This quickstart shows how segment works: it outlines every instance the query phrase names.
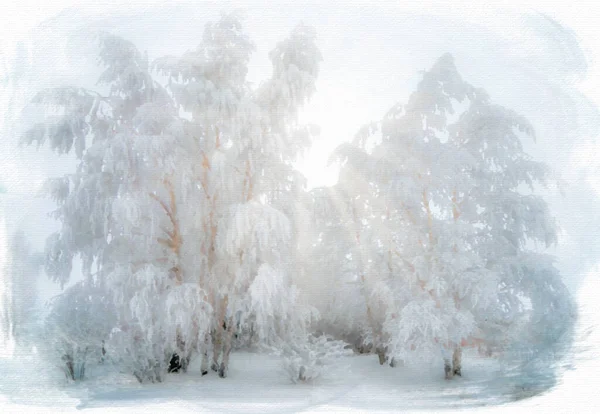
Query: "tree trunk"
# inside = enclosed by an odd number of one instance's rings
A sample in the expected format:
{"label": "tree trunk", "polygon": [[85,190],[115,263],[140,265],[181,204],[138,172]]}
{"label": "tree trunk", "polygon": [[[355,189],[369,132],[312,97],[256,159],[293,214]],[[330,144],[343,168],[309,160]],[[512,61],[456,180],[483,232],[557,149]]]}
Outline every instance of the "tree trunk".
{"label": "tree trunk", "polygon": [[201,375],[203,376],[208,374],[208,366],[209,364],[208,351],[205,351],[203,354],[201,366]]}
{"label": "tree trunk", "polygon": [[173,353],[169,362],[169,366],[168,371],[170,373],[178,373],[181,368],[182,370],[182,366],[181,359],[178,353]]}
{"label": "tree trunk", "polygon": [[179,370],[185,373],[189,365],[189,362],[191,358],[191,351],[186,351],[186,345],[185,341],[181,337],[179,333],[177,335],[177,351],[173,353],[171,359],[169,363],[169,368],[168,372],[179,372]]}
{"label": "tree trunk", "polygon": [[75,380],[75,375],[74,364],[72,355],[68,354],[64,354],[62,358],[65,363],[65,374],[68,379]]}
{"label": "tree trunk", "polygon": [[209,355],[208,348],[209,350],[210,333],[206,333],[205,336],[203,353],[201,367],[201,375],[203,376],[208,374],[209,364]]}
{"label": "tree trunk", "polygon": [[305,366],[301,366],[299,370],[299,373],[298,380],[302,382],[306,381],[306,370]]}
{"label": "tree trunk", "polygon": [[101,358],[100,363],[102,364],[104,363],[106,358],[105,342],[106,341],[102,340],[101,353]]}
{"label": "tree trunk", "polygon": [[452,360],[453,368],[453,374],[456,375],[461,376],[462,362],[462,348],[459,346],[454,349]]}
{"label": "tree trunk", "polygon": [[451,361],[448,359],[444,359],[444,367],[445,379],[450,380],[448,379],[452,379],[453,375],[453,370],[451,365]]}
{"label": "tree trunk", "polygon": [[232,317],[228,322],[223,331],[223,343],[222,360],[219,371],[219,376],[224,379],[228,373],[229,359],[232,347],[232,343],[234,327],[234,322]]}
{"label": "tree trunk", "polygon": [[378,356],[380,365],[384,365],[387,360],[386,349],[382,347],[378,347],[376,350],[376,352]]}
{"label": "tree trunk", "polygon": [[390,361],[390,367],[394,368],[400,366],[404,366],[404,362],[403,360],[399,360],[394,357],[392,357]]}
{"label": "tree trunk", "polygon": [[219,359],[221,354],[222,346],[222,336],[223,330],[221,326],[216,326],[213,331],[213,358],[211,368],[213,371],[218,372],[219,370]]}
{"label": "tree trunk", "polygon": [[85,378],[85,362],[81,362],[78,367],[78,379],[81,380]]}

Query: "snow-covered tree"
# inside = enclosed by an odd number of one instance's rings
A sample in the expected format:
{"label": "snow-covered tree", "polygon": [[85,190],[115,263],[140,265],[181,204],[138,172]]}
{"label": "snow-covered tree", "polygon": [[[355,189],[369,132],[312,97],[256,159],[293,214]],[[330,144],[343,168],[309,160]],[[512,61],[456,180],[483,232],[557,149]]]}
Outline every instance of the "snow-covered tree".
{"label": "snow-covered tree", "polygon": [[469,105],[458,121],[449,127],[449,144],[462,159],[468,160],[461,169],[454,169],[453,198],[455,220],[477,228],[471,243],[472,248],[485,264],[487,278],[497,286],[495,300],[481,301],[473,305],[486,308],[475,313],[478,325],[491,343],[498,344],[506,334],[507,325],[514,325],[525,315],[531,315],[527,319],[525,337],[534,333],[541,339],[553,341],[569,326],[573,310],[570,297],[550,256],[543,253],[543,249],[557,242],[556,226],[546,203],[535,191],[548,185],[552,173],[549,167],[532,159],[523,149],[522,139],[535,139],[534,127],[524,118],[515,112],[492,103],[484,91],[474,89],[465,83],[464,89],[473,91],[467,96]]}
{"label": "snow-covered tree", "polygon": [[[67,282],[75,255],[81,255],[86,286],[108,294],[116,311],[116,324],[105,349],[127,365],[140,381],[161,381],[174,351],[185,365],[196,349],[206,355],[213,348],[213,368],[226,377],[233,336],[236,330],[253,331],[253,341],[265,346],[280,346],[282,341],[306,337],[309,312],[301,305],[292,278],[296,231],[293,224],[294,196],[303,183],[291,166],[309,140],[307,130],[297,125],[297,112],[314,91],[320,57],[313,30],[300,24],[272,53],[273,77],[254,90],[245,79],[252,46],[236,14],[226,14],[215,24],[208,24],[199,47],[180,56],[160,58],[152,65],[131,43],[111,35],[101,35],[100,61],[106,68],[98,81],[110,87],[108,95],[71,88],[41,92],[33,104],[49,104],[59,117],[50,118],[28,130],[23,138],[29,142],[50,140],[51,147],[61,154],[74,150],[79,163],[76,173],[49,182],[48,189],[60,206],[55,215],[62,223],[62,229],[48,240],[46,270],[57,282]],[[153,69],[163,78],[164,86],[155,80]]]}
{"label": "snow-covered tree", "polygon": [[537,251],[535,243],[547,245],[556,242],[555,226],[544,201],[534,191],[548,179],[549,169],[525,155],[520,139],[534,131],[520,115],[492,103],[486,93],[462,80],[450,55],[443,55],[424,76],[406,105],[396,105],[380,120],[362,127],[352,143],[341,145],[331,157],[341,166],[337,185],[305,192],[305,180],[293,167],[316,133],[316,127],[300,125],[297,114],[314,93],[321,58],[313,29],[300,24],[270,52],[273,75],[255,88],[246,78],[254,46],[243,30],[241,17],[235,12],[207,25],[197,47],[179,56],[165,56],[152,62],[131,43],[114,35],[100,34],[100,63],[103,67],[97,91],[68,87],[41,91],[30,104],[44,113],[43,120],[25,130],[24,142],[44,144],[78,163],[72,174],[49,180],[45,188],[58,205],[54,214],[62,229],[49,237],[46,248],[46,274],[64,286],[69,280],[75,258],[81,259],[83,279],[53,301],[46,326],[53,352],[70,379],[83,378],[85,363],[105,355],[142,381],[162,381],[168,370],[185,369],[196,354],[202,355],[202,374],[211,368],[226,377],[232,346],[257,346],[284,355],[293,380],[307,380],[322,373],[321,361],[344,352],[343,339],[358,349],[377,353],[380,363],[417,360],[443,354],[447,378],[461,373],[461,348],[480,341],[496,347],[519,336],[536,342],[545,334],[538,328],[569,315],[568,295],[550,258]]}
{"label": "snow-covered tree", "polygon": [[8,344],[9,338],[13,340],[18,347],[30,342],[32,331],[32,325],[35,321],[37,306],[37,281],[43,261],[41,254],[34,252],[23,230],[19,229],[5,240],[6,244],[6,251],[3,255],[2,282],[2,296],[1,300],[2,306],[1,310],[3,331],[3,340]]}
{"label": "snow-covered tree", "polygon": [[197,179],[203,194],[199,207],[203,212],[201,251],[203,256],[201,284],[209,291],[208,299],[215,312],[212,328],[213,352],[212,366],[222,376],[226,375],[233,332],[237,329],[252,330],[255,340],[265,345],[272,344],[293,333],[305,335],[304,314],[296,308],[297,296],[291,277],[294,248],[291,244],[294,236],[293,215],[294,192],[302,184],[292,165],[301,150],[307,147],[307,136],[296,124],[297,112],[314,91],[320,55],[314,44],[314,32],[301,24],[270,53],[274,75],[256,90],[251,89],[245,78],[253,45],[242,31],[238,15],[224,15],[217,24],[207,25],[202,43],[179,58],[161,58],[155,63],[162,74],[168,76],[168,89],[191,118],[186,133],[196,138]]}
{"label": "snow-covered tree", "polygon": [[[180,263],[186,248],[180,222],[190,221],[186,215],[194,217],[193,200],[183,199],[194,185],[187,177],[191,176],[191,166],[182,143],[182,126],[171,98],[151,76],[147,59],[131,43],[117,37],[103,34],[101,38],[100,61],[106,68],[98,81],[109,86],[108,96],[68,87],[39,93],[33,104],[43,104],[59,114],[58,119],[49,118],[27,131],[24,138],[29,142],[50,139],[52,148],[61,153],[68,153],[74,148],[79,164],[75,173],[48,182],[47,189],[59,206],[54,216],[62,221],[62,229],[48,239],[46,270],[51,277],[64,284],[70,276],[73,258],[78,255],[82,258],[85,287],[110,295],[118,316],[113,342],[107,341],[107,348],[116,347],[113,352],[132,364],[131,368],[139,380],[160,380],[168,357],[164,355],[174,350],[177,337],[186,334],[198,336],[201,326],[192,330],[193,320],[204,318],[209,309],[204,303],[192,271],[186,280],[184,264],[193,269],[194,263]],[[176,309],[185,299],[190,308],[185,310],[185,317]],[[190,201],[188,210],[177,212],[185,201]],[[193,287],[181,287],[191,280]]]}
{"label": "snow-covered tree", "polygon": [[[461,79],[450,55],[444,55],[427,71],[406,105],[395,105],[381,121],[365,126],[357,135],[353,143],[339,147],[335,154],[343,163],[339,185],[347,187],[371,209],[362,213],[359,221],[369,232],[367,262],[380,267],[374,274],[377,285],[366,286],[373,296],[387,304],[379,316],[384,318],[382,332],[387,342],[389,352],[398,358],[412,360],[416,355],[427,356],[443,350],[447,378],[460,373],[461,347],[475,338],[495,342],[506,333],[517,317],[523,317],[525,305],[529,299],[537,312],[543,312],[544,306],[559,307],[566,302],[563,286],[555,271],[544,271],[547,267],[542,260],[533,260],[527,241],[541,241],[547,245],[555,241],[554,227],[544,200],[532,194],[524,194],[520,184],[533,184],[546,178],[548,168],[533,161],[523,151],[518,130],[531,134],[533,129],[524,119],[511,111],[490,103],[484,91],[473,87]],[[545,283],[539,283],[538,272],[546,274]],[[355,188],[357,182],[363,183],[360,189]]]}

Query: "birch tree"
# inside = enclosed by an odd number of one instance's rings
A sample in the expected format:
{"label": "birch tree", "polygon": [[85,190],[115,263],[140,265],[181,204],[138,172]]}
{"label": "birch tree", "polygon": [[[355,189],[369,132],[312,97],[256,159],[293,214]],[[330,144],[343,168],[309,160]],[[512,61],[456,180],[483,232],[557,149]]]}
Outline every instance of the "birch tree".
{"label": "birch tree", "polygon": [[[526,318],[527,301],[532,300],[533,314],[549,316],[541,308],[549,305],[564,315],[568,302],[565,289],[550,262],[531,249],[528,243],[541,241],[546,246],[556,241],[554,224],[544,200],[532,193],[536,183],[545,183],[549,168],[532,160],[523,150],[520,140],[522,135],[533,135],[533,127],[515,112],[491,103],[487,94],[462,80],[450,55],[444,55],[427,71],[406,105],[394,105],[382,120],[361,128],[352,144],[345,144],[337,150],[338,159],[345,163],[344,169],[357,172],[364,183],[356,196],[368,199],[373,211],[361,217],[367,227],[378,230],[368,243],[384,251],[374,263],[388,263],[376,273],[388,300],[383,324],[389,352],[399,358],[409,360],[434,354],[441,350],[444,357],[446,379],[461,373],[461,347],[481,340],[498,345],[520,318]],[[538,279],[540,272],[546,275],[543,283]],[[523,183],[529,185],[529,194],[522,188]],[[356,183],[358,179],[353,177],[347,182]]]}
{"label": "birch tree", "polygon": [[[273,76],[254,91],[245,80],[249,58],[254,46],[243,32],[238,15],[224,15],[218,23],[207,25],[202,42],[197,49],[187,52],[180,58],[168,57],[157,60],[156,67],[169,78],[167,88],[192,119],[186,125],[186,133],[195,138],[196,176],[203,194],[199,208],[204,211],[201,243],[203,284],[209,292],[209,301],[215,312],[212,327],[213,355],[212,368],[222,376],[226,376],[233,333],[237,329],[253,330],[257,341],[263,344],[275,343],[288,332],[304,332],[303,313],[294,309],[297,293],[291,284],[293,224],[287,214],[293,214],[294,193],[302,184],[292,165],[301,150],[308,145],[306,130],[296,125],[297,112],[314,91],[320,55],[314,43],[315,35],[311,28],[300,25],[269,54],[273,63]],[[265,300],[265,292],[270,292],[274,300]],[[283,198],[288,191],[293,197]]]}
{"label": "birch tree", "polygon": [[204,354],[202,370],[206,373],[209,348],[213,350],[213,369],[225,378],[234,334],[238,330],[253,331],[253,341],[262,346],[277,347],[284,341],[306,338],[309,310],[298,302],[299,295],[292,278],[298,230],[293,224],[296,198],[304,182],[292,166],[299,154],[309,145],[312,129],[297,125],[298,110],[314,92],[320,57],[313,30],[301,24],[271,52],[273,76],[254,90],[245,79],[253,45],[243,31],[237,14],[224,14],[218,22],[207,24],[200,46],[180,57],[160,57],[150,66],[148,58],[127,41],[108,34],[101,35],[100,62],[106,67],[98,82],[109,86],[109,95],[70,87],[41,92],[32,103],[50,110],[43,122],[28,129],[23,138],[28,143],[49,143],[60,155],[74,151],[79,164],[76,173],[49,181],[47,188],[59,207],[54,216],[62,222],[62,229],[48,239],[46,267],[49,276],[63,284],[68,281],[74,256],[82,257],[85,287],[109,298],[116,313],[116,324],[106,344],[108,350],[141,381],[162,381],[173,356],[177,355],[184,369],[195,352]]}

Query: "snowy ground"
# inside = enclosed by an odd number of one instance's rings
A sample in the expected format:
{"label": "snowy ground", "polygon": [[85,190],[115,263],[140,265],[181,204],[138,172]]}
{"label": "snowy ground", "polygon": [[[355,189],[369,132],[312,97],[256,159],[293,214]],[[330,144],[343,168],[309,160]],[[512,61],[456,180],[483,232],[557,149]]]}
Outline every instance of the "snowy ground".
{"label": "snowy ground", "polygon": [[259,413],[326,412],[378,412],[459,410],[529,412],[598,412],[598,382],[600,333],[596,330],[600,316],[593,293],[600,291],[600,277],[595,273],[587,277],[579,295],[580,315],[573,347],[566,358],[560,358],[557,365],[540,358],[532,360],[529,369],[517,370],[512,374],[503,370],[496,358],[481,358],[475,352],[464,355],[464,377],[446,381],[442,379],[441,360],[422,367],[379,367],[376,355],[346,357],[339,365],[313,384],[292,384],[285,376],[278,360],[270,356],[246,352],[233,353],[229,379],[222,379],[213,374],[200,377],[197,360],[188,374],[170,374],[165,383],[141,385],[131,376],[114,373],[89,372],[90,379],[80,384],[67,384],[59,370],[47,368],[33,357],[0,359],[0,413],[40,412],[76,412],[81,410],[102,413],[199,412]]}
{"label": "snowy ground", "polygon": [[281,369],[280,361],[271,356],[246,352],[233,353],[229,378],[221,379],[213,373],[205,377],[200,376],[196,360],[188,374],[170,374],[165,383],[141,385],[130,375],[95,371],[88,372],[90,379],[78,384],[68,384],[59,370],[45,365],[31,356],[24,357],[0,358],[0,413],[32,412],[36,413],[85,411],[103,413],[194,412],[268,413],[318,412],[378,412],[459,410],[529,412],[594,412],[599,403],[597,381],[600,362],[598,355],[600,335],[596,328],[600,320],[594,293],[600,291],[600,278],[596,271],[586,278],[579,294],[580,316],[575,334],[575,342],[567,356],[540,352],[522,369],[503,370],[497,358],[480,358],[475,351],[464,356],[464,376],[445,382],[440,360],[421,367],[410,366],[393,368],[379,365],[375,355],[346,357],[324,377],[312,384],[292,384]]}
{"label": "snowy ground", "polygon": [[38,374],[45,369],[33,360],[5,359],[0,367],[0,404],[7,404],[3,412],[73,412],[82,409],[94,412],[158,412],[163,410],[185,412],[277,413],[296,412],[363,412],[432,411],[443,409],[479,408],[501,404],[503,408],[535,407],[535,398],[530,399],[528,404],[513,403],[545,390],[542,376],[538,385],[517,376],[511,378],[501,374],[499,362],[493,358],[482,358],[472,353],[465,356],[464,376],[448,381],[442,379],[442,366],[435,363],[422,367],[397,367],[379,366],[375,355],[347,357],[325,377],[312,384],[293,384],[285,377],[277,359],[261,354],[242,352],[232,355],[232,365],[229,378],[223,380],[214,374],[202,378],[196,365],[188,374],[169,374],[166,383],[141,385],[129,375],[90,373],[91,379],[77,385],[67,384],[57,369],[44,376]]}
{"label": "snowy ground", "polygon": [[[483,359],[470,354],[464,363],[465,376],[451,381],[442,380],[442,363],[423,367],[397,367],[379,366],[376,355],[343,358],[340,367],[334,369],[325,377],[312,384],[293,384],[285,377],[277,359],[265,355],[242,352],[233,355],[230,376],[224,380],[213,374],[205,377],[200,376],[198,367],[193,367],[190,373],[169,375],[166,382],[161,384],[140,385],[130,376],[115,374],[101,380],[91,379],[79,385],[67,385],[58,374],[51,379],[55,386],[29,378],[30,385],[24,387],[23,370],[15,359],[2,367],[8,371],[1,374],[4,379],[0,391],[16,411],[17,407],[37,411],[79,409],[90,409],[105,412],[109,409],[121,409],[125,412],[155,412],[163,407],[180,411],[246,413],[250,412],[273,413],[329,410],[394,411],[401,409],[417,409],[434,410],[444,408],[475,407],[511,401],[519,397],[514,395],[514,387],[498,380],[498,363],[493,359]],[[36,372],[30,365],[28,376]]]}

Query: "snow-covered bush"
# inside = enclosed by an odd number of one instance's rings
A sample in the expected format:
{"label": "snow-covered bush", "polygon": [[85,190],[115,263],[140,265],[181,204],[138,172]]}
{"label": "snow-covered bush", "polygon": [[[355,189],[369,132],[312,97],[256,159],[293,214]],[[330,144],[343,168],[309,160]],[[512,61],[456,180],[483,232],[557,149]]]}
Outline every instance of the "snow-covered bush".
{"label": "snow-covered bush", "polygon": [[115,321],[114,307],[107,295],[101,289],[88,285],[84,282],[79,282],[66,290],[50,302],[50,310],[44,321],[44,333],[37,345],[53,361],[62,369],[69,380],[81,380],[85,378],[86,366],[98,364],[106,359],[106,351],[104,344],[108,338]]}
{"label": "snow-covered bush", "polygon": [[159,332],[153,333],[144,332],[144,330],[138,326],[128,326],[121,329],[113,329],[110,335],[110,338],[106,345],[108,354],[112,356],[113,361],[126,372],[131,372],[140,383],[153,382],[162,382],[168,371],[169,362],[175,350],[173,346],[167,347],[168,340]]}
{"label": "snow-covered bush", "polygon": [[344,341],[336,340],[326,335],[317,336],[311,335],[306,339],[308,340],[295,343],[286,344],[283,349],[282,354],[282,366],[288,378],[294,383],[303,382],[311,382],[323,376],[324,374],[343,363],[341,359],[353,354],[350,345]]}

